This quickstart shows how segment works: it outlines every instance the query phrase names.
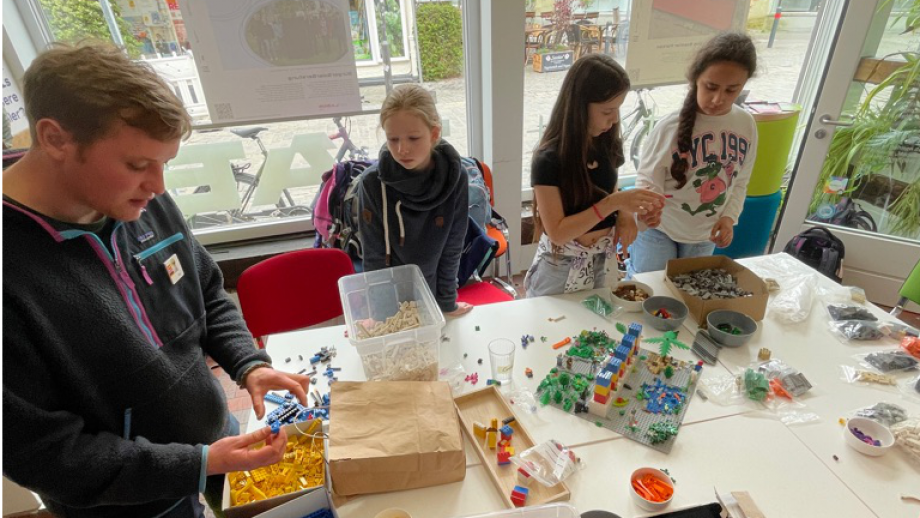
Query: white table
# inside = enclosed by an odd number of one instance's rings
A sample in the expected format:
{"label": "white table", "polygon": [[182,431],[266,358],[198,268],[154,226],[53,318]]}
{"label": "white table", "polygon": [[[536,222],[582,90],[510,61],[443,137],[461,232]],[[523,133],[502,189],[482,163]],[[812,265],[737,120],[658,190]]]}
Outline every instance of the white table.
{"label": "white table", "polygon": [[[675,445],[669,456],[647,448],[582,419],[549,407],[532,414],[515,411],[537,441],[555,438],[572,447],[588,460],[587,467],[570,479],[572,502],[580,512],[598,508],[612,510],[625,517],[644,514],[630,502],[627,477],[635,468],[647,465],[670,468],[678,482],[678,491],[671,509],[713,501],[713,485],[724,491],[748,490],[767,516],[867,516],[917,518],[920,505],[899,500],[900,493],[920,494],[920,469],[910,464],[897,449],[880,458],[866,457],[845,446],[838,419],[849,411],[883,401],[899,404],[913,414],[920,414],[920,404],[905,399],[897,392],[846,384],[840,377],[840,364],[854,365],[851,355],[879,349],[879,345],[843,345],[829,333],[823,308],[816,302],[807,321],[794,326],[782,326],[768,315],[750,344],[737,349],[723,349],[717,366],[704,368],[703,378],[741,372],[753,360],[761,347],[769,347],[775,356],[803,372],[816,387],[802,400],[823,419],[819,424],[787,427],[774,420],[744,416],[752,409],[748,406],[725,407],[694,397]],[[451,340],[442,343],[441,367],[460,362],[468,373],[479,372],[479,385],[463,384],[464,392],[481,388],[490,376],[487,343],[494,338],[507,338],[519,345],[522,334],[535,335],[536,341],[515,354],[514,384],[502,387],[503,393],[524,387],[534,390],[544,374],[556,363],[552,344],[583,329],[605,329],[615,338],[621,337],[612,324],[582,307],[580,302],[592,292],[522,300],[476,308],[468,315],[448,321],[443,333]],[[356,498],[339,508],[340,516],[369,516],[386,507],[401,506],[417,516],[460,516],[502,509],[501,502],[471,446],[467,444],[467,476],[464,482],[429,488]],[[331,364],[341,368],[340,379],[365,380],[359,356],[344,335],[344,325],[272,336],[267,345],[276,367],[293,372],[309,366],[308,359],[322,346],[335,346],[339,352]],[[672,295],[665,286],[663,271],[640,275],[639,279],[660,294]],[[690,344],[698,326],[689,318],[680,337]],[[620,322],[642,321],[641,314],[621,314]],[[678,359],[697,360],[688,350],[673,353]],[[329,389],[321,372],[316,386],[323,394]],[[650,337],[662,334],[645,325],[644,334]],[[253,415],[249,422],[250,431],[261,426]],[[525,366],[534,369],[534,379],[524,377]],[[547,319],[563,315],[567,318],[555,323]],[[756,265],[763,257],[742,261]]]}

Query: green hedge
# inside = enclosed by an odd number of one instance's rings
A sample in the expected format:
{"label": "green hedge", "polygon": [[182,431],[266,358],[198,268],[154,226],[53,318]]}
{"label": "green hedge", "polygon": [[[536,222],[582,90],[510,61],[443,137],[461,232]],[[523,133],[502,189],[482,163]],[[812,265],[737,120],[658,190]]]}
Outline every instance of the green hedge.
{"label": "green hedge", "polygon": [[423,81],[429,81],[462,76],[464,65],[461,12],[458,8],[446,2],[442,3],[425,2],[417,5],[417,22],[421,63]]}

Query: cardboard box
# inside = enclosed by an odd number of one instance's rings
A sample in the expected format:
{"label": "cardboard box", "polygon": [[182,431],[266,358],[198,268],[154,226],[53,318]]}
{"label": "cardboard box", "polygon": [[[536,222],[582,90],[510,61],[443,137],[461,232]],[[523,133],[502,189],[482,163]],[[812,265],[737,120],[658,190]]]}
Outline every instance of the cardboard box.
{"label": "cardboard box", "polygon": [[[236,506],[230,506],[230,489],[229,477],[225,477],[225,482],[221,506],[226,518],[250,518],[261,515],[267,511],[305,495],[315,492],[326,493],[326,489],[329,485],[329,472],[326,468],[325,479],[327,485],[308,488],[295,492],[263,500]],[[288,436],[302,435],[298,428],[293,425],[284,425],[284,429]],[[301,430],[306,430],[309,423],[297,423]],[[328,455],[329,447],[327,439],[324,446],[325,454]],[[328,423],[323,422],[323,430],[328,429]],[[302,516],[310,513],[303,513]]]}
{"label": "cardboard box", "polygon": [[449,386],[446,382],[411,382],[407,381],[353,382],[338,381],[331,386],[331,416],[328,469],[336,496],[345,496],[386,492],[433,486],[462,480],[466,473],[466,459],[459,420]]}
{"label": "cardboard box", "polygon": [[[705,326],[706,317],[711,311],[725,309],[742,312],[758,322],[764,318],[768,299],[768,290],[763,280],[742,265],[725,256],[709,256],[692,258],[676,259],[668,261],[666,269],[666,283],[673,292],[688,306],[690,313],[701,326]],[[698,270],[716,268],[724,269],[736,277],[738,284],[742,289],[752,292],[752,296],[729,299],[716,299],[704,300],[699,297],[690,295],[677,287],[671,280],[673,276]]]}
{"label": "cardboard box", "polygon": [[338,518],[338,514],[329,495],[329,493],[321,488],[316,488],[300,496],[273,509],[257,515],[255,518],[301,518],[317,511],[324,509],[329,509],[334,517]]}

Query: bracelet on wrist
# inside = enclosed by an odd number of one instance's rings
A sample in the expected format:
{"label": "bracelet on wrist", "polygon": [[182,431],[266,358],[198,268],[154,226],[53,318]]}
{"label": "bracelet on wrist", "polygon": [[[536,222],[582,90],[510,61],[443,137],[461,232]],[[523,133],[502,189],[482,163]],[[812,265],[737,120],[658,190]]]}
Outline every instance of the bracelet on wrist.
{"label": "bracelet on wrist", "polygon": [[605,219],[603,215],[601,213],[596,204],[593,204],[592,207],[599,220],[603,221]]}

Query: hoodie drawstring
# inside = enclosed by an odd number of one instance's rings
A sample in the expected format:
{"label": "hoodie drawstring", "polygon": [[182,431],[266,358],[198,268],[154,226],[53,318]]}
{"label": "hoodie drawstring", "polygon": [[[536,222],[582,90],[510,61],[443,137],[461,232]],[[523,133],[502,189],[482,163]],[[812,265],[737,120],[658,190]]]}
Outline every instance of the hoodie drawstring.
{"label": "hoodie drawstring", "polygon": [[405,246],[405,234],[403,218],[401,212],[401,200],[396,203],[395,209],[398,221],[400,234],[400,246]]}
{"label": "hoodie drawstring", "polygon": [[382,200],[383,210],[383,220],[385,243],[386,252],[385,259],[385,264],[388,268],[390,265],[390,245],[388,224],[387,201],[386,185],[381,181]]}

